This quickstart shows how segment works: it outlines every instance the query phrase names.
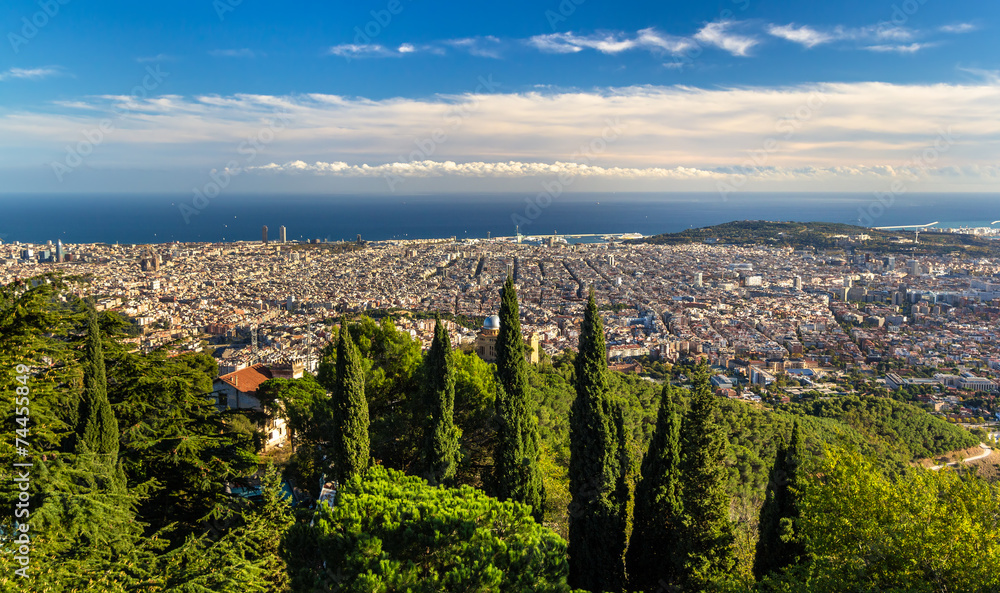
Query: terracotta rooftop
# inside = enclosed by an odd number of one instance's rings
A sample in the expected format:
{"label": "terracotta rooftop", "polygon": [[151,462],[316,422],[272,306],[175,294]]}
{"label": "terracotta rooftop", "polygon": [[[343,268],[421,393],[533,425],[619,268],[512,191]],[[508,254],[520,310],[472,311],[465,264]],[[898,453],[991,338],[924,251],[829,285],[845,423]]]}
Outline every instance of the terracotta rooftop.
{"label": "terracotta rooftop", "polygon": [[241,392],[253,394],[262,383],[272,378],[271,371],[263,364],[255,364],[255,365],[230,373],[220,376],[219,379],[236,388]]}

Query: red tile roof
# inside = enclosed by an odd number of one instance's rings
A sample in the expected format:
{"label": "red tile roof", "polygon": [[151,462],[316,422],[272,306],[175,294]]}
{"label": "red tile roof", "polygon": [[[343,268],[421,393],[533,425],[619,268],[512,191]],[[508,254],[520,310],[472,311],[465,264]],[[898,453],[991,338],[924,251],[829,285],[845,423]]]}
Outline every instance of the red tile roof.
{"label": "red tile roof", "polygon": [[264,382],[272,378],[271,371],[263,364],[258,364],[230,373],[220,376],[219,379],[236,388],[243,393],[254,394],[259,386]]}

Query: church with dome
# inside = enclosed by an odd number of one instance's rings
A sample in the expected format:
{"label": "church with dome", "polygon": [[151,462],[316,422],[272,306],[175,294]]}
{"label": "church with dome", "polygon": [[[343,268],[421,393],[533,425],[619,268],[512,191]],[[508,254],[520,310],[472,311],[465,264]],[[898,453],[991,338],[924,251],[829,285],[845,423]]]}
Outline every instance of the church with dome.
{"label": "church with dome", "polygon": [[[491,363],[496,363],[496,345],[501,323],[498,315],[491,315],[485,319],[482,327],[473,344],[474,352],[485,361]],[[531,333],[526,354],[527,361],[533,364],[537,364],[539,360],[540,346],[540,341],[537,333]]]}

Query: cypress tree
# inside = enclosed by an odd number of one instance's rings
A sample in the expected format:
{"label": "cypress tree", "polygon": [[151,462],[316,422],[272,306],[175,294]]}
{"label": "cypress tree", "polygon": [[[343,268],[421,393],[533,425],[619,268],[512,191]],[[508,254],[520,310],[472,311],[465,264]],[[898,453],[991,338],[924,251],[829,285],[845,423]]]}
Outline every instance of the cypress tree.
{"label": "cypress tree", "polygon": [[797,539],[795,529],[795,522],[799,517],[797,494],[792,490],[798,487],[799,469],[802,452],[802,439],[799,424],[795,422],[790,445],[782,444],[779,448],[769,478],[765,501],[761,509],[759,525],[759,538],[756,549],[753,570],[755,578],[760,579],[770,572],[777,572],[796,562],[805,552],[802,542]]}
{"label": "cypress tree", "polygon": [[537,422],[534,416],[534,406],[530,396],[525,348],[519,318],[519,308],[513,278],[509,275],[503,288],[499,313],[500,327],[496,344],[496,371],[498,387],[495,405],[498,427],[497,441],[494,453],[494,470],[490,487],[493,496],[502,500],[512,500],[532,506],[532,516],[539,522],[543,520],[545,495],[541,470],[538,463],[539,453]]}
{"label": "cypress tree", "polygon": [[368,468],[370,453],[369,424],[368,406],[364,388],[364,373],[358,351],[350,335],[347,326],[341,328],[337,351],[337,358],[333,399],[334,437],[333,441],[334,467],[335,474],[342,482]]}
{"label": "cypress tree", "polygon": [[316,378],[318,383],[323,386],[326,391],[333,392],[336,387],[336,373],[337,347],[340,340],[331,340],[323,349],[320,354],[320,361],[317,370],[317,374]]}
{"label": "cypress tree", "polygon": [[647,452],[642,460],[641,476],[636,488],[634,518],[634,525],[626,558],[630,590],[651,592],[659,589],[663,583],[675,583],[679,528],[683,516],[680,493],[680,418],[675,409],[672,386],[668,381],[663,388],[656,427]]}
{"label": "cypress tree", "polygon": [[701,366],[696,371],[690,410],[684,418],[681,429],[681,502],[684,512],[680,541],[683,557],[682,581],[696,589],[708,587],[712,583],[726,578],[735,564],[734,536],[729,514],[731,499],[729,470],[726,464],[728,440],[718,417],[718,406],[709,386],[707,367]]}
{"label": "cypress tree", "polygon": [[620,591],[624,583],[624,556],[626,540],[626,510],[621,500],[622,467],[615,407],[609,395],[609,383],[603,326],[591,288],[581,330],[579,352],[575,360],[576,396],[571,408],[570,427],[570,465],[569,472],[571,501],[569,524],[569,582],[572,587],[595,591]]}
{"label": "cypress tree", "polygon": [[84,373],[83,380],[83,395],[80,405],[78,421],[76,428],[77,438],[76,449],[78,453],[88,452],[114,456],[111,460],[113,466],[116,462],[119,446],[119,431],[117,422],[108,400],[106,372],[100,331],[95,310],[90,310],[88,317],[88,327],[82,363]]}
{"label": "cypress tree", "polygon": [[459,444],[460,431],[454,424],[455,374],[449,335],[438,316],[436,320],[434,339],[424,361],[423,403],[425,420],[422,456],[426,479],[433,485],[450,483],[455,475],[460,457]]}

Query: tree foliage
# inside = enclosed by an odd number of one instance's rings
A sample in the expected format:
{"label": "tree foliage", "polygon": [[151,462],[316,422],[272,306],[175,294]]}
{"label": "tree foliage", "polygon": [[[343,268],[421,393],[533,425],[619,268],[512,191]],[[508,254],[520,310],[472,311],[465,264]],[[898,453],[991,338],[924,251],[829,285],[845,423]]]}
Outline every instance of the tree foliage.
{"label": "tree foliage", "polygon": [[569,520],[570,583],[575,587],[598,591],[617,591],[624,585],[624,557],[627,534],[627,507],[621,499],[621,479],[627,468],[623,467],[619,442],[619,428],[616,424],[616,404],[608,391],[609,386],[603,325],[591,290],[581,331],[579,352],[576,358],[576,398],[573,402],[570,423],[570,448],[569,487],[572,498]]}
{"label": "tree foliage", "polygon": [[460,433],[454,422],[455,378],[450,340],[446,329],[438,318],[435,328],[435,334],[431,347],[424,360],[423,399],[424,418],[423,461],[425,477],[432,484],[450,484],[455,476],[460,457],[459,445]]}
{"label": "tree foliage", "polygon": [[682,582],[694,588],[703,588],[727,579],[735,565],[733,525],[730,520],[731,487],[729,470],[726,466],[728,444],[724,425],[720,422],[718,405],[709,385],[707,368],[699,368],[695,379],[690,408],[684,418],[681,431],[681,498],[684,516],[680,536],[682,559]]}
{"label": "tree foliage", "polygon": [[830,593],[842,591],[930,592],[953,591],[984,593],[1000,589],[1000,573],[995,569],[1000,559],[1000,544],[995,537],[1000,521],[1000,499],[996,490],[981,480],[965,477],[949,471],[932,472],[922,468],[908,468],[889,474],[859,453],[830,447],[804,474],[801,498],[801,532],[809,562],[768,578],[765,584],[772,590]]}
{"label": "tree foliage", "polygon": [[334,475],[342,481],[368,468],[370,456],[369,416],[362,363],[349,331],[341,330],[337,350],[336,379],[333,397],[333,465]]}
{"label": "tree foliage", "polygon": [[768,573],[778,571],[799,561],[805,552],[796,529],[796,523],[799,517],[798,492],[801,488],[799,471],[804,455],[801,429],[796,422],[790,444],[780,446],[769,476],[769,481],[765,500],[760,512],[759,529],[759,538],[756,548],[753,570],[755,578],[760,579]]}
{"label": "tree foliage", "polygon": [[321,506],[311,524],[299,524],[288,530],[282,551],[291,572],[293,591],[333,590],[346,592],[404,591],[433,593],[467,591],[567,591],[566,579],[565,541],[534,521],[529,507],[513,501],[501,502],[467,486],[455,489],[431,487],[422,479],[373,465],[366,474],[355,475],[339,490],[334,508]]}
{"label": "tree foliage", "polygon": [[628,581],[632,591],[654,591],[664,583],[673,584],[679,571],[675,553],[679,548],[678,540],[683,514],[680,492],[680,417],[675,408],[672,386],[668,382],[663,388],[656,428],[641,466],[641,476],[636,487],[634,525],[627,554]]}
{"label": "tree foliage", "polygon": [[539,456],[538,430],[534,412],[534,402],[531,397],[524,343],[520,327],[519,311],[516,291],[512,277],[508,276],[501,295],[500,326],[496,344],[497,362],[497,384],[496,409],[497,435],[493,459],[494,469],[490,484],[490,493],[502,500],[514,500],[531,506],[536,520],[543,521],[545,495],[543,478],[538,464]]}

